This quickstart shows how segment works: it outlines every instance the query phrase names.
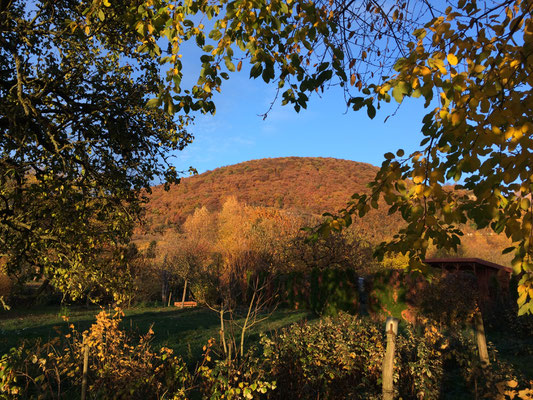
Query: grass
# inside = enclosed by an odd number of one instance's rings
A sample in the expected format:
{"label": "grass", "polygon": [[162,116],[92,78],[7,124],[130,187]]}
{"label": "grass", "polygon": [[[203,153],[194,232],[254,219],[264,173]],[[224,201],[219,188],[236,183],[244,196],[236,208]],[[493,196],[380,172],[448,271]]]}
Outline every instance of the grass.
{"label": "grass", "polygon": [[[211,337],[219,338],[219,316],[214,312],[205,308],[185,309],[152,306],[127,309],[121,325],[125,329],[131,331],[138,336],[143,335],[152,327],[154,334],[152,344],[154,348],[169,347],[182,356],[188,363],[195,362],[201,355],[203,347]],[[29,308],[0,313],[0,354],[7,352],[10,348],[19,346],[22,340],[34,341],[39,339],[46,341],[69,331],[68,325],[73,323],[78,331],[83,331],[89,328],[95,320],[95,315],[100,312],[101,308],[51,307]],[[269,332],[298,321],[313,317],[307,311],[277,310],[267,319],[258,324],[250,330],[247,342],[257,340],[260,332]],[[68,316],[68,322],[64,321],[63,316]],[[236,319],[237,324],[243,320]]]}

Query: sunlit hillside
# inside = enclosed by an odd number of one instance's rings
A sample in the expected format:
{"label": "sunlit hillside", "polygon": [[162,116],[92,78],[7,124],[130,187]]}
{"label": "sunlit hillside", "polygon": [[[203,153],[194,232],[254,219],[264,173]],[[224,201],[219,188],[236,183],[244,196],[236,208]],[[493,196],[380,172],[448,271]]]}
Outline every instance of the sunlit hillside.
{"label": "sunlit hillside", "polygon": [[179,224],[198,207],[205,206],[212,210],[219,209],[225,198],[234,194],[239,201],[250,205],[280,208],[306,214],[321,214],[325,212],[333,212],[343,207],[353,193],[366,191],[366,185],[374,176],[378,168],[369,164],[331,158],[297,157],[287,157],[247,161],[236,165],[223,167],[195,176],[183,179],[179,185],[175,185],[167,192],[160,186],[154,187],[150,202],[148,205],[146,219],[151,230],[157,230],[172,224]]}
{"label": "sunlit hillside", "polygon": [[[195,209],[205,206],[211,211],[219,211],[225,200],[230,196],[235,196],[240,203],[255,206],[281,209],[293,215],[308,216],[318,216],[325,212],[333,212],[344,207],[354,192],[368,192],[367,186],[379,168],[366,163],[330,158],[302,157],[285,157],[254,160],[215,169],[196,176],[184,178],[179,185],[172,186],[169,191],[165,191],[162,186],[155,186],[146,209],[146,215],[142,228],[137,230],[137,241],[147,243],[147,240],[155,239],[169,228],[178,228]],[[501,256],[501,251],[510,244],[505,235],[496,235],[486,230],[477,231],[468,225],[464,229],[463,246],[459,250],[458,256],[478,257],[504,264],[509,264],[512,255]],[[389,238],[396,233],[402,224],[399,215],[387,216],[388,208],[384,206],[377,210],[372,210],[365,218],[355,221],[357,231],[370,242],[376,244]],[[432,249],[429,255],[446,255]]]}

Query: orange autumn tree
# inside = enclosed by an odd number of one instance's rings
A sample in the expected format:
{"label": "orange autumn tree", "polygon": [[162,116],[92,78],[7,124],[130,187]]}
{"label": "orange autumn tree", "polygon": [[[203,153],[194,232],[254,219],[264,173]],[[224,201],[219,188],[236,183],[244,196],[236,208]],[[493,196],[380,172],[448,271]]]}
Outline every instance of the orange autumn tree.
{"label": "orange autumn tree", "polygon": [[216,245],[217,251],[222,255],[222,264],[221,279],[225,284],[233,280],[240,282],[241,287],[245,287],[247,278],[251,274],[268,271],[272,272],[279,267],[279,261],[289,242],[298,232],[302,223],[301,219],[287,215],[284,211],[271,208],[250,206],[240,202],[234,197],[228,197],[224,203],[218,217],[218,237]]}

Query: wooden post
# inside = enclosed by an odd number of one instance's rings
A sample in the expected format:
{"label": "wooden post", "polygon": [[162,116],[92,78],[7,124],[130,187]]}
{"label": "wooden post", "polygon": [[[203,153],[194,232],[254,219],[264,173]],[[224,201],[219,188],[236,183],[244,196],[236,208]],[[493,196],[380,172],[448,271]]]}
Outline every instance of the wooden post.
{"label": "wooden post", "polygon": [[487,347],[483,321],[481,311],[477,310],[475,314],[475,328],[476,338],[479,354],[480,360],[483,367],[489,366],[490,362]]}
{"label": "wooden post", "polygon": [[189,280],[185,279],[184,287],[182,297],[182,308],[184,308],[184,305],[186,296],[187,286],[188,281]]}
{"label": "wooden post", "polygon": [[[87,384],[88,365],[89,359],[89,348],[88,344],[84,343],[83,363],[82,382],[81,400],[86,400]],[[85,338],[84,337],[84,342],[85,342]]]}
{"label": "wooden post", "polygon": [[396,336],[398,331],[398,319],[389,316],[386,321],[385,329],[387,336],[386,354],[383,362],[382,385],[382,392],[383,400],[393,400],[394,396],[393,375]]}
{"label": "wooden post", "polygon": [[364,277],[359,277],[358,280],[358,284],[359,306],[359,311],[360,315],[366,315],[367,313],[367,300],[365,290],[365,282]]}

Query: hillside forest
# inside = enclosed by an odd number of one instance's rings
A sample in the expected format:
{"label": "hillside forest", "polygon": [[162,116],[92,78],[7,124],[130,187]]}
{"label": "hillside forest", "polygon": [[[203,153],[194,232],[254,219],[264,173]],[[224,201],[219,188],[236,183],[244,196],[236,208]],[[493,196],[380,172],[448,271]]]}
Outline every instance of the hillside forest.
{"label": "hillside forest", "polygon": [[[378,169],[372,165],[353,161],[328,158],[298,157],[254,160],[230,166],[223,167],[184,179],[167,191],[161,186],[153,187],[146,207],[144,219],[145,223],[137,228],[134,240],[139,249],[145,249],[153,242],[159,243],[163,253],[173,246],[179,247],[184,243],[199,240],[189,232],[201,215],[209,229],[206,238],[212,243],[226,240],[222,236],[227,234],[249,238],[248,250],[262,252],[267,251],[269,242],[273,254],[287,253],[289,243],[304,243],[307,233],[302,228],[316,226],[321,220],[323,213],[336,211],[344,207],[351,194],[368,191],[367,185],[374,176]],[[345,261],[341,264],[367,272],[380,267],[378,263],[370,257],[374,246],[391,238],[402,227],[402,220],[396,214],[388,215],[385,207],[370,211],[370,215],[360,219],[347,229],[334,235],[340,247],[338,251],[345,252],[354,244],[368,253],[368,258],[355,257],[351,260],[352,254],[344,254]],[[497,235],[489,230],[478,230],[473,226],[463,226],[465,234],[458,252],[442,253],[433,248],[429,251],[428,257],[442,256],[477,257],[508,266],[512,257],[493,250],[508,248],[508,240],[504,234]],[[385,265],[403,268],[401,256],[385,259]],[[239,222],[230,229],[227,223],[229,217]],[[279,265],[293,265],[290,261],[277,258]],[[264,237],[264,245],[259,245],[260,240],[258,226]],[[212,253],[219,245],[214,244],[211,248]],[[316,245],[307,243],[310,248]]]}

